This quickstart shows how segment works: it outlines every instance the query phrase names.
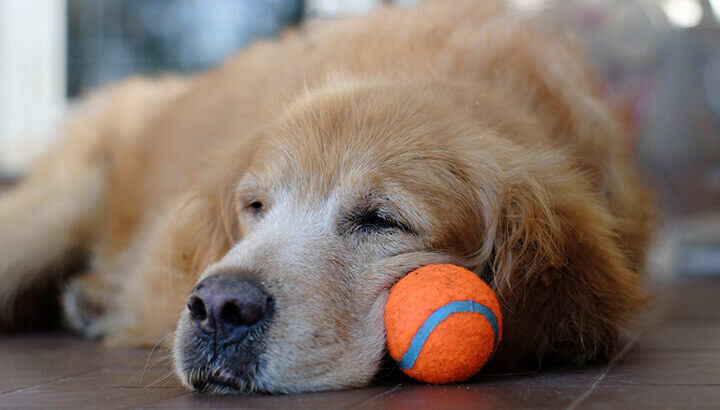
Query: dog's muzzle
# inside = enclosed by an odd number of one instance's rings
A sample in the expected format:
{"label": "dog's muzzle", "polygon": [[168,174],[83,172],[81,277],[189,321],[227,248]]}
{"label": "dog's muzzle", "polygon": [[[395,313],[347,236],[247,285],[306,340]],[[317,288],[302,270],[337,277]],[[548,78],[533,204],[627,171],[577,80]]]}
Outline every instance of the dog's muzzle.
{"label": "dog's muzzle", "polygon": [[175,355],[177,369],[188,385],[199,391],[210,391],[218,393],[234,393],[256,389],[256,378],[263,364],[260,358],[264,349],[263,334],[268,327],[274,312],[274,301],[260,286],[247,279],[223,275],[209,276],[197,284],[188,297],[187,314],[181,321],[178,330]]}

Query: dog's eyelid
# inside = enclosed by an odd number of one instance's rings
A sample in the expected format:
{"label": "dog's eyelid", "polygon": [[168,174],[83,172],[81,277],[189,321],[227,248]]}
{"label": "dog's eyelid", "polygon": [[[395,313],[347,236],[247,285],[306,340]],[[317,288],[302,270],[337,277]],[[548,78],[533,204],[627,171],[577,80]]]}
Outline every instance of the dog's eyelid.
{"label": "dog's eyelid", "polygon": [[388,198],[385,198],[385,201],[380,204],[376,209],[381,213],[394,221],[405,231],[412,234],[417,235],[420,231],[416,225],[412,223],[412,219],[408,219],[408,215],[403,212],[401,207],[399,207]]}
{"label": "dog's eyelid", "polygon": [[257,214],[259,214],[265,211],[267,207],[267,201],[264,199],[262,199],[252,191],[246,190],[237,190],[237,196],[238,206],[247,211]]}
{"label": "dog's eyelid", "polygon": [[408,226],[408,225],[391,213],[380,207],[376,208],[371,208],[361,211],[352,217],[353,225],[353,231],[387,230],[399,230],[413,234],[416,232]]}
{"label": "dog's eyelid", "polygon": [[258,214],[264,212],[267,208],[268,204],[266,192],[262,187],[258,185],[256,179],[252,177],[247,177],[235,190],[236,199],[238,206],[245,210]]}
{"label": "dog's eyelid", "polygon": [[255,197],[249,197],[244,203],[244,209],[250,214],[256,217],[259,217],[265,214],[267,210],[267,204],[262,200]]}

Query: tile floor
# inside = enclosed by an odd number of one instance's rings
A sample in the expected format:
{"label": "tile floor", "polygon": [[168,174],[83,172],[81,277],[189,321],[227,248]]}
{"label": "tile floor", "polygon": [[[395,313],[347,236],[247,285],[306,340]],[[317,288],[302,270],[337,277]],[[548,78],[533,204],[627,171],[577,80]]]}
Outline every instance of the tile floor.
{"label": "tile floor", "polygon": [[608,364],[530,373],[485,375],[469,383],[445,386],[426,386],[406,380],[390,382],[362,389],[290,396],[272,396],[216,397],[185,392],[171,373],[165,352],[138,350],[108,350],[94,342],[82,340],[62,333],[0,335],[0,408],[238,408],[261,409],[376,408],[420,410],[434,408],[485,409],[501,408],[632,409],[720,409],[720,281],[698,281],[656,285],[654,308],[637,323],[625,338],[626,342],[616,358]]}

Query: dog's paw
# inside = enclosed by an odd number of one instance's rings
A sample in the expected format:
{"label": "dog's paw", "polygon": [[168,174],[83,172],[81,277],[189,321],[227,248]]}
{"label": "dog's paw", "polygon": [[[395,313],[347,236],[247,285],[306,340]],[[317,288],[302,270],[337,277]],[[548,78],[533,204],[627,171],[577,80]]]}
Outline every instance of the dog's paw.
{"label": "dog's paw", "polygon": [[105,313],[105,309],[103,305],[97,301],[93,300],[85,290],[81,281],[76,279],[69,283],[63,294],[62,299],[64,322],[73,330],[88,338],[95,339],[101,338],[104,334],[102,323]]}

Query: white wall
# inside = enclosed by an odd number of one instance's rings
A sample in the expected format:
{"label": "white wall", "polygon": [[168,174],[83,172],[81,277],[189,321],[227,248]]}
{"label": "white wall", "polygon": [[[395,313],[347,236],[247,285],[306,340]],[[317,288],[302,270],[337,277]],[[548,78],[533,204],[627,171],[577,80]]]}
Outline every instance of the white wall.
{"label": "white wall", "polygon": [[307,15],[311,17],[322,17],[326,18],[352,14],[367,14],[382,4],[394,4],[400,6],[411,6],[416,4],[419,0],[306,0],[305,7]]}
{"label": "white wall", "polygon": [[335,17],[348,14],[357,14],[368,13],[381,4],[382,0],[306,0],[305,5],[305,10],[306,14],[312,17]]}
{"label": "white wall", "polygon": [[0,172],[21,172],[33,160],[44,152],[54,137],[54,131],[65,107],[65,30],[66,8],[65,0],[0,0]]}

